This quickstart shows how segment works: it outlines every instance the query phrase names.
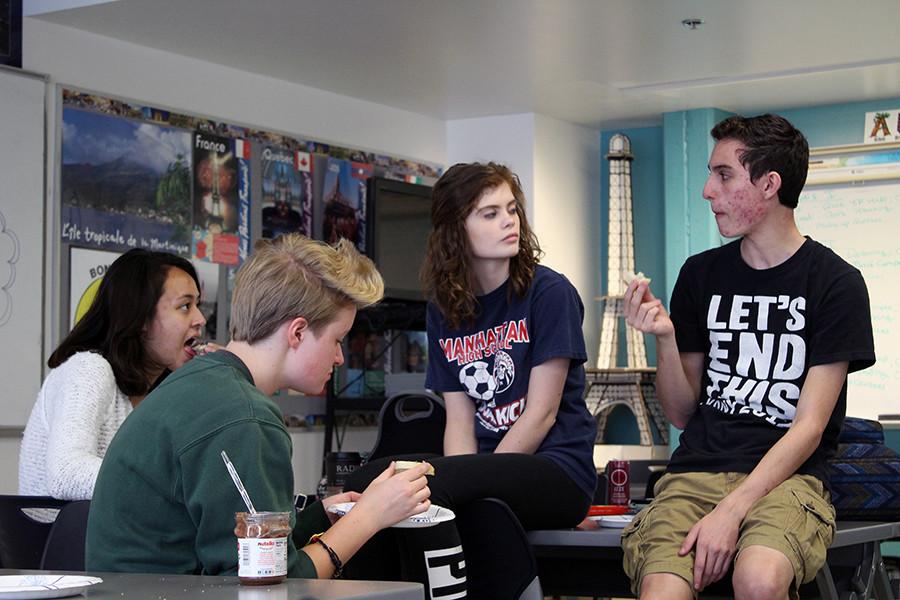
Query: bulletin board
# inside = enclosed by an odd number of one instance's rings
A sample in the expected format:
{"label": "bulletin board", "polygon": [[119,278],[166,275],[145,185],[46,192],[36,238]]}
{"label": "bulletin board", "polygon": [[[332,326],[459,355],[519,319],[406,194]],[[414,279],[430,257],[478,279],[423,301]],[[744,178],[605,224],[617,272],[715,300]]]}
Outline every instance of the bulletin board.
{"label": "bulletin board", "polygon": [[[361,252],[368,253],[366,180],[373,175],[416,183],[433,183],[442,172],[439,165],[311,140],[307,138],[214,119],[209,117],[58,85],[57,191],[60,213],[61,265],[63,300],[60,304],[60,338],[68,332],[78,313],[78,301],[106,261],[90,255],[89,250],[118,254],[134,248],[173,252],[192,260],[200,275],[206,328],[203,338],[226,343],[228,306],[234,275],[256,240],[296,232],[334,244],[340,236],[351,240]],[[84,265],[68,264],[74,258],[84,258]]]}
{"label": "bulletin board", "polygon": [[875,419],[881,414],[895,413],[900,399],[900,343],[900,316],[896,309],[900,280],[900,147],[847,146],[840,148],[819,149],[812,152],[810,175],[796,211],[797,224],[801,232],[831,248],[861,271],[867,284],[871,306],[877,362],[874,366],[849,376],[847,415]]}
{"label": "bulletin board", "polygon": [[46,80],[42,77],[0,67],[0,203],[0,383],[3,410],[0,414],[0,426],[24,426],[41,384],[43,348],[42,310],[44,254],[44,148]]}

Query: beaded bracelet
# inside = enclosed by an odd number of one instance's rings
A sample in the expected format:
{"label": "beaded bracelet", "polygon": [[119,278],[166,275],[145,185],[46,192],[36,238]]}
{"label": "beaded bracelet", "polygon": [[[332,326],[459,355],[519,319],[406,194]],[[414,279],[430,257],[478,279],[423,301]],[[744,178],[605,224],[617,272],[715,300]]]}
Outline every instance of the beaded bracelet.
{"label": "beaded bracelet", "polygon": [[325,549],[335,569],[331,579],[336,579],[341,576],[343,569],[343,564],[337,554],[322,538],[323,533],[317,533],[310,537],[309,543],[317,543]]}

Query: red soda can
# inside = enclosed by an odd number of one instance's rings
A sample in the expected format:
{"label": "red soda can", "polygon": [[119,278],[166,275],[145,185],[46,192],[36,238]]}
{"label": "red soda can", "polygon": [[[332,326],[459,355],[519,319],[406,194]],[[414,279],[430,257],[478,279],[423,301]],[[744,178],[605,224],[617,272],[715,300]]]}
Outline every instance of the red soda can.
{"label": "red soda can", "polygon": [[608,482],[608,489],[607,500],[609,504],[618,505],[628,505],[630,502],[629,465],[629,461],[625,460],[611,460],[607,463],[606,470],[606,474]]}

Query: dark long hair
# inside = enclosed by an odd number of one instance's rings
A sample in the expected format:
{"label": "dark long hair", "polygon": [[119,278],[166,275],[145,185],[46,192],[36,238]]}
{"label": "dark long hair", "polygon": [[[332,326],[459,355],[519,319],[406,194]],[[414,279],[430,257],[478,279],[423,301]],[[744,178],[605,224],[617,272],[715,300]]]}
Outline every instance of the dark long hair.
{"label": "dark long hair", "polygon": [[427,297],[435,302],[451,328],[458,328],[461,324],[474,321],[478,314],[471,269],[469,241],[464,222],[484,193],[506,183],[514,195],[519,222],[519,253],[510,260],[510,290],[519,296],[524,296],[532,282],[537,264],[542,253],[536,237],[528,225],[525,210],[525,198],[518,177],[506,166],[491,162],[486,164],[480,163],[456,164],[446,171],[433,187],[431,216],[432,228],[428,240],[421,278]]}
{"label": "dark long hair", "polygon": [[162,296],[169,269],[177,267],[192,277],[199,291],[200,285],[196,271],[188,260],[173,254],[137,249],[125,253],[112,263],[103,277],[95,298],[88,310],[49,358],[48,367],[56,368],[77,352],[92,351],[99,353],[110,363],[119,389],[127,396],[138,396],[146,394],[150,387],[147,378],[150,371],[163,365],[153,365],[144,345],[144,330],[154,317],[158,300]]}

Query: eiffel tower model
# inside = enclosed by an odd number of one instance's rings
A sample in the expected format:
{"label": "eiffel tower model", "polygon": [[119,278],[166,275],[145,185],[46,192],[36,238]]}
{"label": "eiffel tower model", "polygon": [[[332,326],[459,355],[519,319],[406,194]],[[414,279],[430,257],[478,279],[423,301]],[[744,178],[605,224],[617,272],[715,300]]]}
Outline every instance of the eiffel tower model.
{"label": "eiffel tower model", "polygon": [[618,367],[619,331],[623,315],[623,294],[627,286],[623,277],[635,271],[632,206],[631,165],[632,157],[630,139],[623,134],[614,134],[610,140],[609,152],[606,157],[609,161],[609,211],[607,295],[602,298],[604,305],[600,342],[596,369],[588,369],[585,398],[589,409],[595,417],[598,427],[597,444],[605,443],[608,416],[617,405],[628,406],[636,418],[642,446],[654,446],[653,428],[657,433],[657,439],[663,444],[668,444],[668,424],[657,401],[655,393],[655,368],[648,367],[643,333],[624,324],[627,362],[625,367]]}

